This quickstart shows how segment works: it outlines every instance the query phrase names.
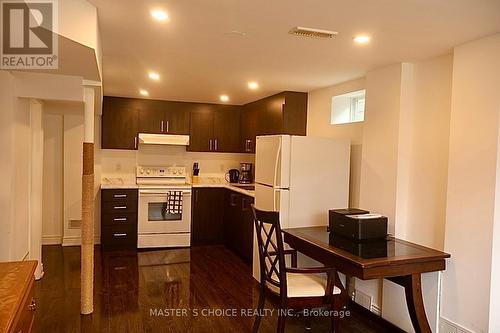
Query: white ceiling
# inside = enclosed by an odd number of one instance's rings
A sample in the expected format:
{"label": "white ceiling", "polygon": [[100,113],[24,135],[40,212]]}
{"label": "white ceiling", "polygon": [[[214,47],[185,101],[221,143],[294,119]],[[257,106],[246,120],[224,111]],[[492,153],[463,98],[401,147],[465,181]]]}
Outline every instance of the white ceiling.
{"label": "white ceiling", "polygon": [[[137,97],[139,88],[149,90],[150,98],[186,101],[217,102],[220,94],[229,94],[231,104],[242,104],[283,90],[308,91],[363,76],[370,69],[397,62],[422,60],[450,52],[453,46],[500,31],[500,0],[252,0],[179,0],[163,1],[111,0],[88,0],[97,7],[103,48],[103,82],[105,95]],[[332,40],[301,38],[287,33],[295,25],[338,31],[340,36]],[[170,22],[159,23],[151,19],[150,9],[164,8],[170,16]],[[363,46],[354,45],[351,38],[358,33],[366,33],[372,36],[371,44]],[[153,82],[147,76],[148,69],[161,73],[161,81]],[[246,85],[251,79],[260,83],[258,91],[249,91]],[[243,36],[232,31],[245,32]]]}

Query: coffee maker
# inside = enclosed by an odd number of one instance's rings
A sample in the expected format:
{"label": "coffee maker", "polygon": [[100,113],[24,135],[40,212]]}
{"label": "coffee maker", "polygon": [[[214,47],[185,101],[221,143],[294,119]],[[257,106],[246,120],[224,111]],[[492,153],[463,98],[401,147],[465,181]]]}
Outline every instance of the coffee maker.
{"label": "coffee maker", "polygon": [[240,172],[239,179],[239,183],[244,184],[249,184],[253,182],[252,165],[252,163],[241,163],[240,166]]}

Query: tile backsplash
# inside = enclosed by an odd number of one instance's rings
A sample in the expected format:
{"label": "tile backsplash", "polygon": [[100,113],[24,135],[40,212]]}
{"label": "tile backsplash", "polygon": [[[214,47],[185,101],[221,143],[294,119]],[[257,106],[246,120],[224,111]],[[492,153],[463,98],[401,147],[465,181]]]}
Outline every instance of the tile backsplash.
{"label": "tile backsplash", "polygon": [[212,153],[207,153],[187,152],[184,146],[141,145],[137,151],[125,150],[115,150],[103,149],[101,152],[101,163],[102,177],[115,178],[122,178],[127,182],[135,182],[136,165],[162,165],[185,166],[191,176],[193,163],[198,161],[200,169],[200,176],[207,177],[222,177],[229,169],[234,168],[239,169],[240,162],[247,162],[254,163],[255,156],[252,154]]}

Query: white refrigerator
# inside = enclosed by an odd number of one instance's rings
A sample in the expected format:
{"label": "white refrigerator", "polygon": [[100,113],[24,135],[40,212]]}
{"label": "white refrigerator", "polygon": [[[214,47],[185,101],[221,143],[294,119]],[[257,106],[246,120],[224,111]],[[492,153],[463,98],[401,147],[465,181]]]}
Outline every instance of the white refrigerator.
{"label": "white refrigerator", "polygon": [[[262,210],[271,211],[279,211],[281,228],[291,228],[328,225],[328,210],[348,207],[350,160],[350,140],[344,140],[285,135],[257,136],[256,143],[255,176],[255,207]],[[253,275],[258,281],[260,272],[256,238],[254,236]]]}

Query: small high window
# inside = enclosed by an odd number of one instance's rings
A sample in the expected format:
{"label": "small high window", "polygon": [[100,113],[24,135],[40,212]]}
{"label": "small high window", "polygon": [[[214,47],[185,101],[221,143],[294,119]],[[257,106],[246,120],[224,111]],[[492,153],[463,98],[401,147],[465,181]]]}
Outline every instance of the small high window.
{"label": "small high window", "polygon": [[332,97],[331,114],[331,124],[343,124],[364,121],[365,101],[365,90],[360,90],[353,92],[335,96]]}

